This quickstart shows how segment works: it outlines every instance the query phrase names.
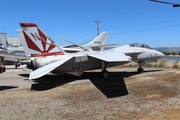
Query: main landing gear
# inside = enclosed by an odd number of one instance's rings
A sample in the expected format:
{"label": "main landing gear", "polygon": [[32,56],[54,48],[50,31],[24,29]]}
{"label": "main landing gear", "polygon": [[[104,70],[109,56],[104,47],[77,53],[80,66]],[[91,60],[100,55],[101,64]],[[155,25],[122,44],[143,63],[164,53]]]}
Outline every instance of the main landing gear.
{"label": "main landing gear", "polygon": [[104,79],[108,79],[109,77],[109,72],[106,70],[109,64],[109,62],[105,62],[103,60],[101,64],[102,70],[101,75],[103,78]]}
{"label": "main landing gear", "polygon": [[142,69],[142,63],[144,62],[139,62],[139,68],[137,70],[138,73],[143,73],[144,71],[143,67]]}

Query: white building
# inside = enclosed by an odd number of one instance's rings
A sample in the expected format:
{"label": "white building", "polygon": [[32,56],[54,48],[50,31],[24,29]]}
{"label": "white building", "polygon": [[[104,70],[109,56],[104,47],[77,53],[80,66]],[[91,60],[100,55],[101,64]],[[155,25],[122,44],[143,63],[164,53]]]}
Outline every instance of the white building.
{"label": "white building", "polygon": [[19,38],[7,37],[7,46],[10,47],[22,47],[22,46],[21,42]]}

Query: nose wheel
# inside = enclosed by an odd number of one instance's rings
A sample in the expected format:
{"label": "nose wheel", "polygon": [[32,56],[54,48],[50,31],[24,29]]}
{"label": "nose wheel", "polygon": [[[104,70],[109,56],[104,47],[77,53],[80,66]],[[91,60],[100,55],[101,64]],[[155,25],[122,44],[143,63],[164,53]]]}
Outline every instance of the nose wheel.
{"label": "nose wheel", "polygon": [[142,68],[138,68],[137,71],[139,73],[143,73],[144,71],[144,69]]}
{"label": "nose wheel", "polygon": [[138,73],[143,73],[144,71],[143,67],[142,69],[142,65],[144,62],[143,61],[139,61],[139,68],[137,70]]}
{"label": "nose wheel", "polygon": [[101,74],[102,74],[103,79],[108,79],[109,77],[109,72],[107,70],[103,70]]}

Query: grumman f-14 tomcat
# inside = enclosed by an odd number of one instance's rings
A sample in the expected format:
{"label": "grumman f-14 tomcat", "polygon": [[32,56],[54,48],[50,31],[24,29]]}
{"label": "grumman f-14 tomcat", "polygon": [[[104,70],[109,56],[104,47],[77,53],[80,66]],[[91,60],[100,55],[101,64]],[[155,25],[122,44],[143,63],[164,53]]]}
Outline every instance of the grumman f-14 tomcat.
{"label": "grumman f-14 tomcat", "polygon": [[83,72],[87,70],[102,69],[102,76],[105,80],[109,77],[109,73],[106,69],[108,68],[106,67],[121,65],[128,63],[131,60],[129,56],[127,56],[123,53],[118,51],[106,50],[98,51],[94,51],[91,49],[85,49],[84,51],[73,53],[67,53],[60,47],[56,45],[54,41],[53,41],[46,35],[45,35],[42,31],[36,24],[32,23],[19,23],[22,28],[23,36],[25,38],[20,40],[26,40],[21,43],[25,43],[23,45],[25,52],[29,53],[34,59],[30,61],[34,69],[35,70],[30,73],[29,79],[35,79],[43,76],[50,72],[55,73],[62,73],[66,72],[66,73],[80,76]]}
{"label": "grumman f-14 tomcat", "polygon": [[[157,61],[165,56],[164,54],[158,51],[153,49],[149,46],[145,44],[141,43],[132,43],[134,44],[130,44],[118,47],[109,50],[124,52],[122,53],[124,53],[132,58],[132,60],[138,63],[139,64],[139,68],[137,70],[138,73],[140,73],[144,72],[144,68],[143,70],[142,65],[146,63],[147,62],[157,62]],[[87,45],[78,47],[73,47],[64,48],[63,46],[63,50],[67,51],[68,52],[74,52],[83,51],[83,49],[90,49],[95,51],[104,50],[105,45],[106,46],[110,46],[115,44],[105,44],[108,34],[107,32],[102,32],[102,33],[89,43]],[[24,37],[22,31],[23,30],[17,30],[17,32],[19,36],[20,39],[24,39]],[[32,68],[31,62],[28,63],[29,68]],[[75,44],[75,46],[80,46],[76,44]],[[22,40],[20,41],[24,41],[26,40]],[[30,52],[26,53],[29,54],[29,53]]]}

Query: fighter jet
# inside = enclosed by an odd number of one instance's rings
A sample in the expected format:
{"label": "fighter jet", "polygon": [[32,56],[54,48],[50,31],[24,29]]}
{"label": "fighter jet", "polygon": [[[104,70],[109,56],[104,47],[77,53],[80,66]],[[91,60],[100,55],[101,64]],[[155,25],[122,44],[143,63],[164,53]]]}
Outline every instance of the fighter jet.
{"label": "fighter jet", "polygon": [[106,70],[108,66],[109,67],[113,66],[122,65],[128,63],[131,59],[123,53],[118,51],[94,51],[91,49],[86,49],[80,52],[72,53],[68,53],[64,51],[61,47],[55,44],[55,42],[50,39],[36,24],[32,23],[19,23],[22,28],[23,35],[24,39],[20,39],[26,41],[22,41],[23,49],[24,47],[25,52],[29,52],[30,56],[35,58],[31,61],[32,68],[33,66],[34,71],[30,73],[29,79],[35,79],[43,76],[50,72],[55,73],[66,73],[74,75],[81,76],[83,72],[87,70],[102,69],[102,77],[105,79],[109,78],[109,72]]}

